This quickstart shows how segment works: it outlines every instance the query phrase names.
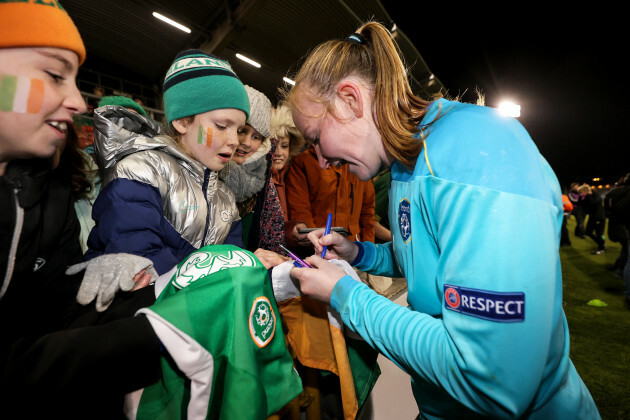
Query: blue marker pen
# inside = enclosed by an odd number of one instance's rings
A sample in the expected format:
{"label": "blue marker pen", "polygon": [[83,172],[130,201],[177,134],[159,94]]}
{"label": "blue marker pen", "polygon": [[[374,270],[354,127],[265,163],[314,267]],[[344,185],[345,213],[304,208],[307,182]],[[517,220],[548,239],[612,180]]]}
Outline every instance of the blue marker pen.
{"label": "blue marker pen", "polygon": [[280,248],[286,252],[293,260],[294,258],[294,265],[299,268],[313,268],[310,265],[301,259],[287,248],[280,244],[278,244]]}
{"label": "blue marker pen", "polygon": [[[333,213],[329,213],[326,224],[324,236],[330,234],[332,222]],[[324,258],[327,250],[327,246],[324,246],[321,254],[321,258]]]}

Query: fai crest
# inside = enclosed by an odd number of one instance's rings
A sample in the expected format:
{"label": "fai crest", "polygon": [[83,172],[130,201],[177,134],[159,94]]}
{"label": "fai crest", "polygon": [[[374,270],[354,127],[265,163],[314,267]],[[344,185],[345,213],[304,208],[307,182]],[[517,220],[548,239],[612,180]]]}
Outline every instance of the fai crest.
{"label": "fai crest", "polygon": [[399,204],[398,215],[398,220],[400,232],[402,238],[404,243],[408,243],[411,238],[411,206],[410,202],[406,199],[402,199]]}
{"label": "fai crest", "polygon": [[252,338],[259,348],[265,347],[270,342],[274,335],[276,323],[276,317],[272,307],[268,299],[264,296],[259,296],[253,303],[249,318],[249,328]]}
{"label": "fai crest", "polygon": [[256,260],[251,253],[244,251],[224,251],[216,253],[201,251],[197,251],[190,255],[177,271],[173,284],[177,288],[181,289],[203,277],[226,268],[249,266],[253,267],[257,265]]}

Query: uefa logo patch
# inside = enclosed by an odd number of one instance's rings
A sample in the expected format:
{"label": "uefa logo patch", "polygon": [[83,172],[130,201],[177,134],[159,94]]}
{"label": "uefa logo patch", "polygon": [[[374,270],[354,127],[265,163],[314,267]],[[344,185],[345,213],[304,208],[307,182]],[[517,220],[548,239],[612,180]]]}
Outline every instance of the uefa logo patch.
{"label": "uefa logo patch", "polygon": [[475,317],[501,323],[522,322],[525,320],[525,294],[522,292],[497,292],[463,287],[444,284],[444,307],[448,310]]}
{"label": "uefa logo patch", "polygon": [[444,294],[445,304],[449,307],[453,309],[455,309],[459,308],[461,301],[460,296],[456,289],[449,287],[449,288],[445,290]]}
{"label": "uefa logo patch", "polygon": [[249,328],[252,338],[259,348],[265,347],[270,342],[274,335],[276,323],[276,317],[269,300],[264,296],[259,296],[253,303],[249,318]]}
{"label": "uefa logo patch", "polygon": [[411,206],[410,202],[406,199],[402,199],[399,204],[398,215],[398,220],[400,232],[402,238],[404,243],[408,243],[411,238]]}

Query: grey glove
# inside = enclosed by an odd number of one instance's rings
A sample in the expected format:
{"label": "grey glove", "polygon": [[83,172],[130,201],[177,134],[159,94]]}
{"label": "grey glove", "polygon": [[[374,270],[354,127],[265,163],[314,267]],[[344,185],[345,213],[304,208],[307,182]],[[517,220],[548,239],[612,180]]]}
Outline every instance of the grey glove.
{"label": "grey glove", "polygon": [[75,274],[85,269],[85,274],[77,295],[77,301],[83,305],[87,305],[96,298],[96,309],[100,312],[106,310],[113,300],[118,290],[129,291],[134,287],[133,277],[144,269],[154,280],[158,278],[157,273],[153,267],[152,261],[146,258],[126,253],[106,254],[88,261],[71,266],[65,272],[69,275]]}

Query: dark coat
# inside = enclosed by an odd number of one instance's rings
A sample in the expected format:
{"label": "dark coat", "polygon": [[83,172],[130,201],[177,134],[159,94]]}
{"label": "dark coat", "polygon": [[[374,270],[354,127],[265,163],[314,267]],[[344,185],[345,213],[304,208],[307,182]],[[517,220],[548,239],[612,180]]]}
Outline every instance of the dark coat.
{"label": "dark coat", "polygon": [[593,220],[605,220],[606,218],[603,199],[601,197],[597,192],[594,191],[590,194],[586,195],[584,202],[584,206],[590,218],[593,218]]}
{"label": "dark coat", "polygon": [[[64,273],[69,265],[82,261],[82,253],[78,239],[79,225],[74,208],[70,188],[56,179],[46,167],[48,162],[36,160],[10,163],[4,176],[0,177],[0,274],[6,291],[0,302],[0,315],[3,320],[8,316],[17,320],[7,327],[19,334],[26,330],[36,333],[58,329],[68,324],[75,315],[75,297],[83,274],[68,277]],[[13,237],[19,237],[19,243],[16,250],[11,250]],[[33,308],[38,308],[37,312],[48,314],[44,319],[34,314]],[[22,219],[21,227],[17,217]]]}
{"label": "dark coat", "polygon": [[0,320],[2,327],[2,339],[0,343],[0,394],[3,402],[0,408],[0,418],[43,418],[59,414],[66,418],[121,418],[123,394],[157,381],[159,374],[159,342],[146,317],[132,317],[139,308],[148,306],[155,300],[153,288],[120,295],[105,313],[96,313],[93,304],[83,307],[76,302],[76,295],[83,273],[72,276],[65,276],[67,266],[82,261],[79,239],[79,225],[72,201],[70,187],[57,180],[44,161],[10,162],[4,177],[0,175],[0,272],[4,294],[0,300]]}
{"label": "dark coat", "polygon": [[605,198],[605,205],[606,213],[609,218],[609,223],[617,225],[617,224],[622,225],[629,229],[630,229],[630,184],[623,184],[614,188],[608,192]]}

